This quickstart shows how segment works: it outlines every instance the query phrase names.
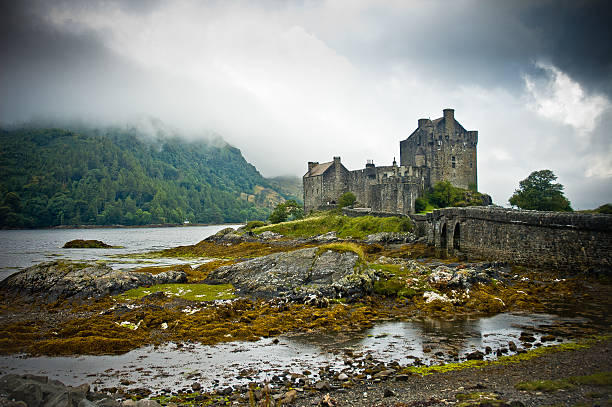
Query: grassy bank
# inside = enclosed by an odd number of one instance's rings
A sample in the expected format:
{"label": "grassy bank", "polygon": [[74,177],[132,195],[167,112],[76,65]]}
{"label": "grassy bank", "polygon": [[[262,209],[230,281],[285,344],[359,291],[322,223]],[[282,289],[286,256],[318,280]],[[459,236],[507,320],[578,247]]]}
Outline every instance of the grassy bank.
{"label": "grassy bank", "polygon": [[302,219],[255,228],[253,232],[257,234],[267,231],[271,231],[289,237],[309,237],[324,234],[335,231],[340,238],[351,238],[362,239],[371,234],[382,232],[407,232],[411,231],[413,227],[412,223],[409,219],[396,217],[381,218],[370,216],[365,216],[352,218],[331,211],[322,213]]}

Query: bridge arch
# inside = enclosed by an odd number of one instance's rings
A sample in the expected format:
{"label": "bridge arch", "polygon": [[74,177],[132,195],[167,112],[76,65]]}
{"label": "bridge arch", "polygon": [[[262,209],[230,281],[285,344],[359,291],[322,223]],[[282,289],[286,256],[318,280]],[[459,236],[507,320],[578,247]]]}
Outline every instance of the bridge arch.
{"label": "bridge arch", "polygon": [[453,244],[453,250],[457,251],[461,250],[461,229],[460,224],[458,221],[455,225],[453,232],[453,236],[452,240]]}
{"label": "bridge arch", "polygon": [[440,236],[440,245],[441,249],[446,249],[447,247],[447,227],[446,222],[442,224]]}

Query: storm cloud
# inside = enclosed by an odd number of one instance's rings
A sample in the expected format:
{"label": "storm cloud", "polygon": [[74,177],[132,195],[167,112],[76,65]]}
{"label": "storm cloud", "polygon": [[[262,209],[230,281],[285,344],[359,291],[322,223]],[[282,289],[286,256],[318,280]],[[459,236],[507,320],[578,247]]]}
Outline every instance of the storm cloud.
{"label": "storm cloud", "polygon": [[611,10],[606,1],[400,1],[380,2],[372,0],[330,1],[113,1],[28,0],[0,3],[0,121],[7,124],[39,120],[79,120],[100,124],[134,123],[156,118],[194,138],[216,133],[238,148],[265,175],[304,174],[307,161],[326,161],[338,154],[349,169],[361,168],[368,158],[383,166],[399,156],[399,142],[414,130],[418,117],[440,117],[444,107],[456,108],[456,117],[468,130],[479,130],[479,189],[492,195],[495,202],[505,205],[514,188],[532,171],[549,167],[558,176],[575,208],[590,208],[612,200],[612,75]]}

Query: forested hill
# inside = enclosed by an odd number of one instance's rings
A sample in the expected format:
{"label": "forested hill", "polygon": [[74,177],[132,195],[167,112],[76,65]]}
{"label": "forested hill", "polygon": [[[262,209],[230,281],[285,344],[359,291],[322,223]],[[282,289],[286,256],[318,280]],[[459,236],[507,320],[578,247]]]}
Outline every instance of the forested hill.
{"label": "forested hill", "polygon": [[241,222],[266,218],[272,207],[285,199],[301,199],[290,190],[264,178],[255,167],[246,161],[239,150],[218,139],[210,142],[188,142],[176,137],[146,137],[133,130],[115,129],[72,131],[57,129],[0,130],[0,227],[36,227],[91,224],[106,225],[118,224],[129,225],[194,222],[199,223]]}

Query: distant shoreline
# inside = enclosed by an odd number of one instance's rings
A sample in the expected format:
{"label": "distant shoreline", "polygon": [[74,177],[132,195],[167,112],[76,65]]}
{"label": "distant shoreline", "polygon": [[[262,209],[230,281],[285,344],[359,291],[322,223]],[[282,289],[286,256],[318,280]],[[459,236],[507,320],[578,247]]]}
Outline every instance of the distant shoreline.
{"label": "distant shoreline", "polygon": [[78,229],[109,229],[122,228],[126,229],[141,228],[154,228],[177,227],[211,226],[224,225],[242,225],[245,223],[199,223],[179,224],[169,223],[167,224],[132,225],[65,225],[49,227],[33,228],[2,228],[1,230],[55,230]]}

